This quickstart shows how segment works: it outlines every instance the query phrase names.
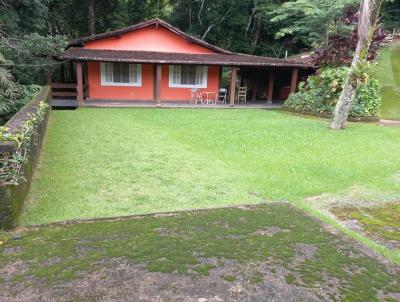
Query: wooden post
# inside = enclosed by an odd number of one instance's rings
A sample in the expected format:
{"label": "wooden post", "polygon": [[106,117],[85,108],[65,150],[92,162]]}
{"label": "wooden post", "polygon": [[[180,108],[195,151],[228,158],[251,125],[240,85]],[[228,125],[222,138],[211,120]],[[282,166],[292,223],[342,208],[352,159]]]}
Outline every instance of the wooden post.
{"label": "wooden post", "polygon": [[51,86],[52,80],[52,76],[51,72],[47,72],[47,86]]}
{"label": "wooden post", "polygon": [[89,86],[88,71],[88,65],[87,61],[84,65],[83,74],[83,83],[85,87],[84,94],[85,99],[87,99],[89,96]]}
{"label": "wooden post", "polygon": [[234,105],[236,94],[236,88],[237,72],[238,68],[234,67],[232,67],[231,71],[231,75],[230,92],[230,106],[233,107],[234,107]]}
{"label": "wooden post", "polygon": [[158,64],[156,66],[156,81],[155,86],[156,84],[155,93],[155,98],[157,102],[157,107],[161,107],[161,98],[160,100],[161,92],[161,83],[162,69],[162,65]]}
{"label": "wooden post", "polygon": [[252,97],[252,101],[256,101],[256,95],[257,89],[256,84],[256,80],[253,79],[253,86]]}
{"label": "wooden post", "polygon": [[219,68],[219,85],[218,87],[219,89],[222,88],[222,75],[223,77],[222,73],[223,69],[222,71],[223,67],[221,65]]}
{"label": "wooden post", "polygon": [[268,92],[267,103],[270,104],[272,103],[274,87],[274,82],[275,76],[273,71],[270,72],[269,81]]}
{"label": "wooden post", "polygon": [[290,92],[291,93],[295,93],[297,88],[298,78],[299,70],[298,68],[294,68],[292,71],[291,85]]}
{"label": "wooden post", "polygon": [[82,63],[80,62],[76,62],[77,83],[77,97],[78,105],[81,106],[83,105],[83,86],[82,67]]}

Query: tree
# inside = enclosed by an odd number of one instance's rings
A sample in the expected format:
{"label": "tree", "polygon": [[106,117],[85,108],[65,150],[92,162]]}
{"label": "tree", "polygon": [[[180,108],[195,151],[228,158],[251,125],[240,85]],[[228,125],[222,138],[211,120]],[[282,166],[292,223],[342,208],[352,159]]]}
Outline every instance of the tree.
{"label": "tree", "polygon": [[358,35],[359,39],[352,63],[348,73],[347,78],[337,104],[333,113],[333,116],[329,126],[331,129],[338,130],[344,128],[347,121],[350,110],[355,97],[358,83],[357,78],[357,71],[367,59],[369,49],[377,24],[380,10],[383,0],[362,0],[360,6],[360,12],[358,28]]}
{"label": "tree", "polygon": [[279,29],[276,31],[275,38],[291,37],[295,43],[301,44],[306,48],[312,48],[320,46],[322,44],[329,44],[329,40],[332,35],[346,36],[353,30],[353,26],[350,26],[343,21],[343,17],[346,13],[346,9],[350,6],[357,6],[358,0],[296,0],[285,2],[270,13],[271,21],[279,26]]}
{"label": "tree", "polygon": [[382,4],[381,13],[383,26],[388,29],[393,30],[394,28],[399,29],[400,29],[400,1],[384,1]]}

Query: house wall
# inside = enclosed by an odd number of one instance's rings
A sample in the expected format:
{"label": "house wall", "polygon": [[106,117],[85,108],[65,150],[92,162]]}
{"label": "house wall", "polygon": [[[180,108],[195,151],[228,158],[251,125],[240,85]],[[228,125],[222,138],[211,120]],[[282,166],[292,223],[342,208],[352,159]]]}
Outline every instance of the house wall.
{"label": "house wall", "polygon": [[[142,64],[142,86],[102,86],[101,83],[100,62],[88,62],[88,72],[89,98],[99,100],[99,99],[112,100],[128,100],[149,101],[154,99],[154,64]],[[164,101],[186,101],[190,100],[191,94],[190,88],[183,88],[169,87],[169,65],[163,65],[162,68],[161,91],[160,99]],[[205,91],[216,92],[219,88],[219,74],[220,67],[216,66],[208,66],[208,74],[207,87],[199,90]]]}
{"label": "house wall", "polygon": [[89,99],[103,99],[126,100],[153,100],[153,64],[142,64],[142,68],[141,72],[142,76],[142,84],[140,87],[134,86],[101,86],[101,81],[100,62],[88,62],[88,73],[89,95]]}
{"label": "house wall", "polygon": [[214,51],[200,45],[192,43],[185,39],[161,26],[158,27],[152,26],[147,27],[130,32],[125,33],[119,37],[111,37],[87,42],[84,46],[84,48],[93,49],[125,50],[138,51],[174,52],[183,53],[197,53],[201,54],[208,53],[215,53]]}
{"label": "house wall", "polygon": [[[125,33],[119,37],[111,37],[87,42],[83,48],[94,49],[125,50],[134,51],[178,52],[179,53],[196,53],[200,54],[215,53],[214,51],[200,45],[192,43],[178,35],[168,30],[161,26],[150,26],[133,31]],[[126,86],[101,86],[100,62],[88,62],[88,71],[89,99],[95,99],[134,100],[154,100],[154,70],[152,64],[142,64],[142,87]],[[169,88],[169,70],[168,65],[163,65],[162,70],[161,92],[160,96],[161,100],[186,101],[190,99],[190,88]],[[219,87],[219,71],[220,67],[208,67],[208,81],[207,88],[201,89],[205,91],[217,91]]]}

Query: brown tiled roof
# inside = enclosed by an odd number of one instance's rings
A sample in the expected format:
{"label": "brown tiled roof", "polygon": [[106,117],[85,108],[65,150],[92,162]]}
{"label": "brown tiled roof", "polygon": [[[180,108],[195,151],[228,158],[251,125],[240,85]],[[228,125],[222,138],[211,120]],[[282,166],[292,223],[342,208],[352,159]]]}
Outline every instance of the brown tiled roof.
{"label": "brown tiled roof", "polygon": [[218,53],[223,53],[227,54],[231,52],[211,44],[205,41],[190,35],[182,31],[168,23],[160,19],[157,18],[149,20],[131,26],[116,30],[108,32],[90,36],[79,38],[70,42],[67,47],[79,46],[83,46],[87,42],[100,39],[118,36],[120,36],[125,33],[129,32],[149,26],[161,26],[176,34],[192,43],[198,44],[202,46],[217,52]]}
{"label": "brown tiled roof", "polygon": [[179,53],[140,51],[103,50],[101,49],[87,49],[80,47],[70,47],[63,53],[58,56],[58,59],[65,60],[88,61],[101,61],[116,62],[139,63],[179,64],[217,65],[234,66],[244,66],[265,67],[269,66],[282,67],[295,67],[312,68],[315,66],[308,62],[304,62],[301,58],[291,59],[282,59],[242,54],[237,53],[221,54],[201,54]]}

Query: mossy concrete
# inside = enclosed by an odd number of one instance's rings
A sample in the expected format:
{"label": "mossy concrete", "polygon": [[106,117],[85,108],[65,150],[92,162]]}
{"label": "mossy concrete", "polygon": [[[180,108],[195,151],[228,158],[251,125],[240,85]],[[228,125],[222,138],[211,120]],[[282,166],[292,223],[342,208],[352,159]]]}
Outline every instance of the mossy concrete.
{"label": "mossy concrete", "polygon": [[391,248],[400,248],[400,202],[393,202],[391,203],[386,203],[383,205],[377,205],[368,207],[358,206],[334,207],[330,211],[339,219],[348,223],[349,227],[358,228],[358,231],[366,234],[376,240],[383,243]]}
{"label": "mossy concrete", "polygon": [[215,297],[225,301],[262,300],[268,297],[277,301],[293,301],[297,299],[305,301],[394,301],[400,291],[400,280],[399,267],[384,261],[368,249],[342,235],[333,233],[324,224],[286,203],[273,203],[262,205],[189,212],[151,217],[146,217],[42,227],[29,230],[20,230],[21,237],[11,238],[16,234],[8,234],[0,248],[1,299],[9,301],[48,300],[125,300],[129,298],[144,301],[159,299],[166,301],[197,301],[202,298],[206,301],[218,301]]}

